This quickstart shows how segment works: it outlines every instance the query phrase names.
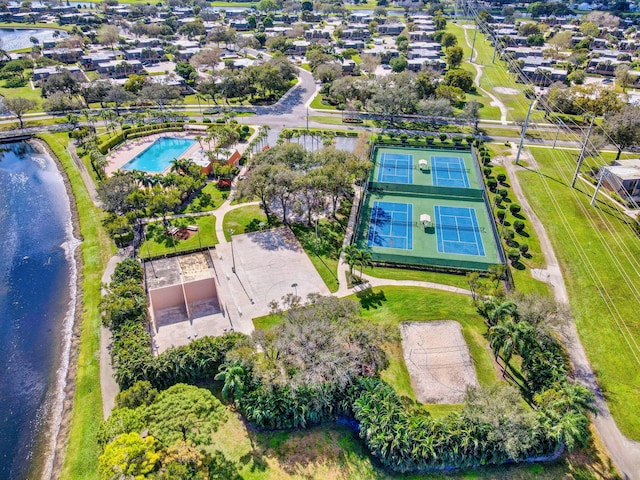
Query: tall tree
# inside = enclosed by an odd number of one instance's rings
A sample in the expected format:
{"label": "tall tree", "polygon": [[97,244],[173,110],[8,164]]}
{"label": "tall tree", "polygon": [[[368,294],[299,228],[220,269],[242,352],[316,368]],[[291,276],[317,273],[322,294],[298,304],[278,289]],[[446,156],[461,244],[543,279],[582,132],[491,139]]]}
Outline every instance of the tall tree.
{"label": "tall tree", "polygon": [[627,105],[620,112],[612,115],[606,115],[601,127],[604,132],[614,143],[618,151],[617,153],[616,160],[619,159],[624,149],[640,142],[640,107]]}
{"label": "tall tree", "polygon": [[117,25],[103,25],[98,32],[98,38],[99,42],[106,46],[110,46],[112,50],[114,50],[114,46],[119,40],[119,31]]}
{"label": "tall tree", "polygon": [[20,129],[24,128],[23,117],[28,111],[33,109],[37,106],[37,102],[35,100],[22,97],[5,97],[3,101],[5,107],[12,113],[16,116],[18,120],[20,125]]}

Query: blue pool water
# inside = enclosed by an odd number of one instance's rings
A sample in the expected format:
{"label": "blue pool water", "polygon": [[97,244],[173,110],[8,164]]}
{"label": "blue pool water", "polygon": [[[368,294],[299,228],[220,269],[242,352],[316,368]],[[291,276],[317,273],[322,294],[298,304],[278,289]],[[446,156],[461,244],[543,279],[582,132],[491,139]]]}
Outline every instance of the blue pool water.
{"label": "blue pool water", "polygon": [[178,158],[196,142],[192,139],[174,138],[163,137],[158,139],[152,144],[123,166],[122,170],[137,170],[152,173],[160,173],[166,170],[170,165],[172,160]]}

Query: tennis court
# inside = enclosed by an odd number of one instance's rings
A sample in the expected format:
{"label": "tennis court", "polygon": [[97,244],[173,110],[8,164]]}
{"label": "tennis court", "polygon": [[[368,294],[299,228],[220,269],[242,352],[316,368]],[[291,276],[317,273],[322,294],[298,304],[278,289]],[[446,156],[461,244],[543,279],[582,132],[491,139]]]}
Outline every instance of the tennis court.
{"label": "tennis court", "polygon": [[445,206],[437,205],[434,207],[435,213],[435,221],[438,251],[444,253],[450,253],[467,255],[484,256],[485,253],[481,235],[482,231],[478,225],[475,208]]}
{"label": "tennis court", "polygon": [[377,179],[380,182],[390,183],[411,184],[413,183],[413,155],[397,153],[383,152],[379,158],[379,167]]}
{"label": "tennis court", "polygon": [[412,215],[412,204],[380,201],[374,201],[371,213],[371,219],[369,227],[367,245],[371,247],[391,248],[408,250],[412,250],[412,228],[413,224]]}
{"label": "tennis court", "polygon": [[465,165],[464,159],[460,157],[448,156],[441,156],[431,155],[431,162],[433,173],[433,185],[445,187],[470,188],[469,179],[467,173],[469,170]]}

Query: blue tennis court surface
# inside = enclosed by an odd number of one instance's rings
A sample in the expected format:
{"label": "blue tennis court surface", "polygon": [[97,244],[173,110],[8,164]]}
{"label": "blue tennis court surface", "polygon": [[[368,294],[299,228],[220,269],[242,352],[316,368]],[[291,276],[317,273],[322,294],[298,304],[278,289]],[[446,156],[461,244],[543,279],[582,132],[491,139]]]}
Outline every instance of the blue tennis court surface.
{"label": "blue tennis court surface", "polygon": [[407,154],[385,153],[380,154],[379,161],[378,181],[390,183],[413,184],[413,155]]}
{"label": "blue tennis court surface", "polygon": [[434,186],[466,188],[470,187],[467,171],[463,158],[458,157],[440,156],[431,156],[433,183]]}
{"label": "blue tennis court surface", "polygon": [[437,244],[438,252],[479,256],[485,256],[480,230],[474,208],[441,206],[435,206],[435,222],[437,238]]}
{"label": "blue tennis court surface", "polygon": [[369,247],[378,247],[411,250],[413,246],[412,243],[412,204],[378,201],[374,201],[372,210],[367,243]]}

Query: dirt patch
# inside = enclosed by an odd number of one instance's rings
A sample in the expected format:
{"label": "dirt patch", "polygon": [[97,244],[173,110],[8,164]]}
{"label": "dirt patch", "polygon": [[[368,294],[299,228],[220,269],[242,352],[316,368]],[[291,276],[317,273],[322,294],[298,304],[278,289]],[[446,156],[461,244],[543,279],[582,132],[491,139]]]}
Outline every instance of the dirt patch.
{"label": "dirt patch", "polygon": [[516,95],[520,93],[519,89],[508,87],[494,87],[493,90],[497,93],[507,95]]}
{"label": "dirt patch", "polygon": [[401,325],[403,353],[417,400],[423,403],[441,403],[450,404],[461,403],[464,399],[468,386],[479,386],[473,362],[459,323],[455,321],[444,320],[429,322],[408,322]]}

